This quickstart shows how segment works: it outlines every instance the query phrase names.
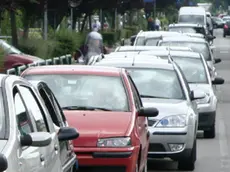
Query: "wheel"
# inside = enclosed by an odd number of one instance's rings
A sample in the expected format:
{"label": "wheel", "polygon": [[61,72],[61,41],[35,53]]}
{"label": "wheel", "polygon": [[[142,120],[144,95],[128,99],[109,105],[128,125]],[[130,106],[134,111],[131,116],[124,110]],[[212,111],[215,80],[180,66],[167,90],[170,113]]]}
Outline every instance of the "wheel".
{"label": "wheel", "polygon": [[209,129],[211,130],[204,131],[204,138],[215,138],[215,125],[214,125]]}
{"label": "wheel", "polygon": [[182,160],[178,162],[178,168],[179,170],[188,171],[193,171],[195,168],[195,163],[197,155],[197,145],[196,140],[195,138],[191,154],[189,157]]}

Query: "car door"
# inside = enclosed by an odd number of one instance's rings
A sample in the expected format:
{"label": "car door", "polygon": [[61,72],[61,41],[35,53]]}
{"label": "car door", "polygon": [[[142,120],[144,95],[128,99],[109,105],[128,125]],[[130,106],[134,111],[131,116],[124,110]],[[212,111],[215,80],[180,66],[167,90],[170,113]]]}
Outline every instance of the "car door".
{"label": "car door", "polygon": [[[64,116],[62,111],[59,107],[58,103],[50,90],[46,86],[42,85],[42,86],[38,88],[38,90],[40,94],[43,99],[46,106],[51,116],[53,122],[56,126],[61,127],[65,127],[67,126],[65,118],[62,116]],[[62,167],[66,164],[71,157],[71,154],[72,152],[70,148],[69,143],[68,141],[59,141],[60,153],[60,157],[62,165]]]}
{"label": "car door", "polygon": [[[148,119],[145,117],[138,117],[137,120],[137,122],[139,134],[140,139],[142,148],[141,155],[141,163],[142,161],[140,168],[142,169],[144,166],[147,159],[149,143],[149,139],[148,124]],[[128,79],[131,85],[131,87],[134,97],[134,101],[136,109],[139,110],[142,106],[143,108],[142,102],[140,98],[139,93],[130,75],[128,75]]]}
{"label": "car door", "polygon": [[40,148],[40,152],[41,154],[40,159],[44,168],[43,172],[60,172],[62,171],[61,162],[59,156],[59,147],[56,133],[54,129],[54,126],[52,122],[48,117],[49,116],[50,116],[47,111],[45,111],[44,107],[36,94],[33,90],[33,89],[26,85],[21,84],[17,86],[23,99],[29,112],[30,112],[32,117],[35,121],[36,127],[36,131],[39,132],[48,132],[51,134],[52,138],[51,144],[47,146],[43,147]]}
{"label": "car door", "polygon": [[[36,131],[35,123],[31,117],[27,108],[16,86],[13,89],[13,93],[14,107],[16,120],[17,124],[18,134],[19,137],[33,132]],[[23,172],[43,172],[44,170],[44,166],[42,162],[41,161],[41,151],[39,147],[35,147],[29,146],[27,147],[19,147],[18,150],[17,157],[18,155],[19,165],[20,165],[18,171]]]}

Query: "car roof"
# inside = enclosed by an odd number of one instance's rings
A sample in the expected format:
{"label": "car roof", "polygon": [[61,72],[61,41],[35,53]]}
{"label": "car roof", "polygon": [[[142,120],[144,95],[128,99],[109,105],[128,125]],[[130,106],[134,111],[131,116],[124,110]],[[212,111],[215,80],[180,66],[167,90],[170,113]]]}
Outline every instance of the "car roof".
{"label": "car roof", "polygon": [[153,56],[160,56],[158,57],[164,56],[168,56],[170,52],[170,55],[173,57],[184,57],[195,58],[199,58],[200,60],[201,56],[199,53],[190,51],[169,51],[171,52],[167,51],[169,52],[165,51],[143,51],[145,52],[140,52],[140,54],[145,55],[151,54]]}
{"label": "car roof", "polygon": [[162,58],[149,54],[145,54],[143,55],[138,53],[140,52],[137,52],[126,54],[118,52],[118,53],[111,54],[104,56],[103,60],[104,59],[111,60],[118,60],[122,59],[123,61],[127,59],[130,60],[130,58],[147,59],[145,58],[150,59],[148,58],[152,59],[154,58],[155,59],[160,59]]}
{"label": "car roof", "polygon": [[150,37],[148,38],[155,37],[160,37],[163,36],[161,37],[170,36],[176,35],[174,36],[181,35],[183,34],[177,32],[163,31],[142,31],[138,33],[137,37]]}
{"label": "car roof", "polygon": [[170,63],[169,62],[168,60],[164,59],[159,59],[147,58],[144,60],[140,58],[130,58],[124,61],[118,60],[110,60],[104,59],[99,62],[98,62],[93,65],[100,66],[112,66],[124,68],[157,68],[161,69],[174,70],[174,66]]}
{"label": "car roof", "polygon": [[169,27],[203,27],[203,25],[190,23],[172,23],[174,24],[170,24]]}
{"label": "car roof", "polygon": [[187,36],[183,37],[166,37],[162,38],[162,40],[160,41],[165,42],[170,42],[168,41],[172,42],[171,41],[177,42],[181,41],[186,42],[193,42],[206,43],[206,40],[202,38],[194,37]]}
{"label": "car roof", "polygon": [[142,51],[157,50],[168,50],[170,48],[171,51],[178,50],[183,50],[181,51],[185,50],[183,51],[192,50],[188,47],[185,47],[171,46],[170,47],[166,46],[121,46],[117,48],[115,52],[123,52],[134,51],[132,52],[137,51]]}
{"label": "car roof", "polygon": [[95,66],[79,65],[51,65],[49,66],[43,66],[33,67],[29,68],[22,73],[22,76],[26,75],[51,74],[84,74],[93,75],[112,76],[120,76],[121,69],[113,67],[99,67]]}

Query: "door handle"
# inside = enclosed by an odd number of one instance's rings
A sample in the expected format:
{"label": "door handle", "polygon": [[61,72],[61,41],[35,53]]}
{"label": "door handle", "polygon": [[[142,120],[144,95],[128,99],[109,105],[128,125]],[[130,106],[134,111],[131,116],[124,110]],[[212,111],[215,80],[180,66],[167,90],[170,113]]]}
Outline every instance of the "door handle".
{"label": "door handle", "polygon": [[40,161],[43,162],[45,161],[45,159],[44,155],[41,155],[40,157]]}

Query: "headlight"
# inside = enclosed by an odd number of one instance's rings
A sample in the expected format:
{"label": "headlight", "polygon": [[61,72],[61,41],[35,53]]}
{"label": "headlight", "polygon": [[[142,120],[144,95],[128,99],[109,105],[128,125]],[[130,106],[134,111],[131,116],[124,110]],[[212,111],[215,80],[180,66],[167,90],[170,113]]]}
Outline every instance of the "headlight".
{"label": "headlight", "polygon": [[197,99],[196,102],[198,104],[206,104],[210,103],[211,97],[210,99],[210,95],[206,93],[206,94],[205,98],[201,99]]}
{"label": "headlight", "polygon": [[131,138],[129,137],[118,137],[116,138],[108,138],[98,139],[97,146],[98,147],[127,147],[131,146]]}
{"label": "headlight", "polygon": [[161,128],[170,127],[168,128],[173,127],[185,127],[187,124],[187,115],[172,115],[174,116],[169,116],[164,118],[160,120],[156,126],[157,127],[163,127]]}

